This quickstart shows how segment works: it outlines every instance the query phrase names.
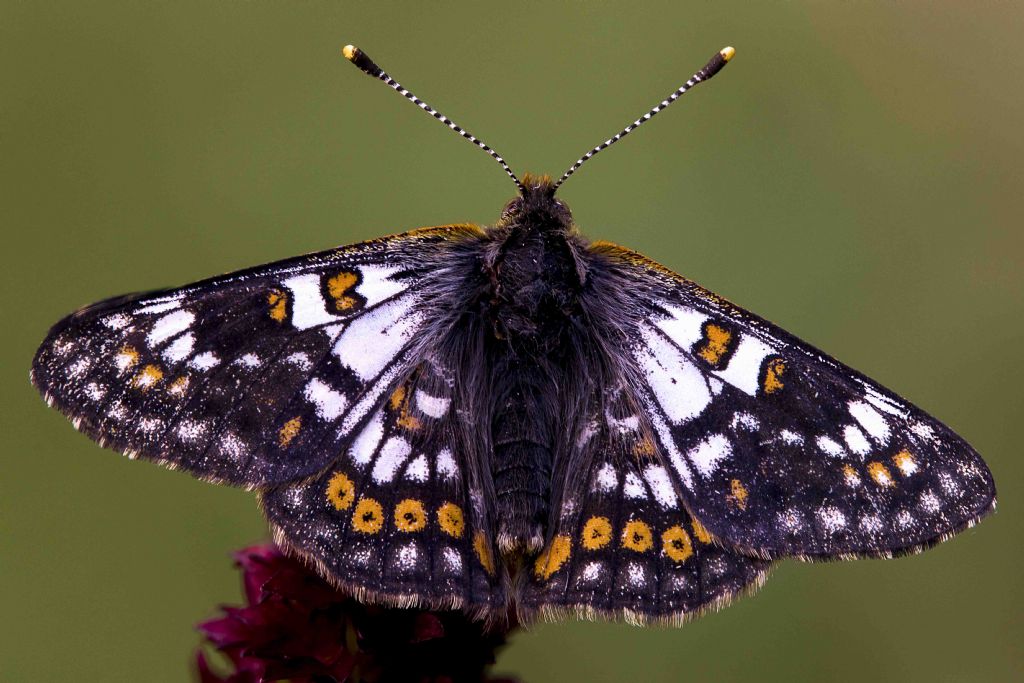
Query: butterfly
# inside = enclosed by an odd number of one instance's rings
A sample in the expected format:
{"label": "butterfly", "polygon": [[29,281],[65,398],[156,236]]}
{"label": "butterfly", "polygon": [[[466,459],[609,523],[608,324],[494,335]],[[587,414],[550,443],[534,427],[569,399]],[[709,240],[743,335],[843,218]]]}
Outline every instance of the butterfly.
{"label": "butterfly", "polygon": [[475,617],[498,620],[515,610],[522,621],[571,615],[666,623],[680,622],[761,586],[774,560],[885,557],[920,551],[975,523],[996,506],[993,477],[977,453],[949,428],[871,380],[773,325],[628,248],[584,239],[555,190],[583,164],[724,67],[735,51],[728,47],[649,113],[583,156],[556,182],[545,176],[516,176],[496,152],[406,90],[357,48],[347,46],[344,56],[494,157],[519,190],[492,227],[460,224],[426,228],[232,273],[176,289],[112,298],[75,312],[54,326],[33,359],[32,380],[46,400],[101,445],[213,481],[255,490],[277,543],[314,565],[323,576],[360,599],[392,605],[464,610]]}

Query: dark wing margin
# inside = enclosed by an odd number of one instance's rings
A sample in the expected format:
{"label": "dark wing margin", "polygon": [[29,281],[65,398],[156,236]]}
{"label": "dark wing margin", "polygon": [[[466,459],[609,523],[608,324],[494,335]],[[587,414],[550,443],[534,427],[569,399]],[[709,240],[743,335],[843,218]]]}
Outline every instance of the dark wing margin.
{"label": "dark wing margin", "polygon": [[622,308],[636,312],[628,323],[636,395],[685,505],[713,536],[742,551],[768,557],[794,556],[804,559],[889,556],[916,552],[941,541],[976,522],[995,507],[995,488],[991,473],[979,455],[947,426],[873,381],[764,320],[737,307],[638,254],[606,243],[595,243],[591,254],[603,264],[603,281],[596,284],[625,298]]}
{"label": "dark wing margin", "polygon": [[214,278],[177,289],[115,298],[81,309],[53,326],[33,360],[31,379],[46,401],[72,420],[75,427],[100,444],[130,455],[184,470],[204,479],[257,489],[320,473],[372,414],[404,371],[414,365],[426,319],[422,290],[444,273],[444,254],[451,245],[479,235],[478,227],[458,225],[424,229],[287,260]]}

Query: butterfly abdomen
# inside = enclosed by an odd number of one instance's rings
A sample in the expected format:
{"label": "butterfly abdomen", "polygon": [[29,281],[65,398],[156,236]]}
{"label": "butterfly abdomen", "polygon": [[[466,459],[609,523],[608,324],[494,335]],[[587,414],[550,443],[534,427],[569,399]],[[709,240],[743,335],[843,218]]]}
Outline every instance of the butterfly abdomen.
{"label": "butterfly abdomen", "polygon": [[551,402],[554,385],[537,366],[513,368],[503,361],[497,368],[507,381],[493,421],[493,437],[494,451],[491,469],[495,488],[497,517],[497,541],[502,550],[508,552],[521,547],[534,552],[542,546],[550,496],[554,425],[555,418],[545,406]]}

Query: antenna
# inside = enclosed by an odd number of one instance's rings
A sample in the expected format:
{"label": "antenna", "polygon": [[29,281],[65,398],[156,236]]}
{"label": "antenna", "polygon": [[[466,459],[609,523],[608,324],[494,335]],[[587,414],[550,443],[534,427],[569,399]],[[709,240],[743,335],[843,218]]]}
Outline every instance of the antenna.
{"label": "antenna", "polygon": [[421,100],[386,73],[362,50],[352,45],[346,45],[342,50],[343,56],[365,73],[380,80],[416,105],[460,135],[484,151],[497,161],[513,181],[521,194],[525,194],[525,189],[520,181],[501,156],[486,144],[462,128],[425,102]]}
{"label": "antenna", "polygon": [[624,137],[670,105],[690,89],[699,83],[708,80],[718,73],[735,54],[734,47],[725,47],[713,56],[705,66],[691,77],[686,83],[649,111],[642,117],[626,127],[620,132],[594,148],[579,159],[569,168],[553,186],[555,190],[588,160]]}

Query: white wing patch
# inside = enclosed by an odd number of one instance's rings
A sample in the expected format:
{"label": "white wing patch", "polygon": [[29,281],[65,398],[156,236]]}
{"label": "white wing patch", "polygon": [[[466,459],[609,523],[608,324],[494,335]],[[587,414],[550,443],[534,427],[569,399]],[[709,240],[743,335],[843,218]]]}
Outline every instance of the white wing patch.
{"label": "white wing patch", "polygon": [[834,457],[840,457],[844,455],[844,450],[840,444],[830,437],[822,435],[816,438],[816,444],[819,449],[827,455]]}
{"label": "white wing patch", "polygon": [[102,323],[111,330],[121,330],[126,328],[131,324],[131,319],[127,314],[121,313],[110,315],[102,319]]}
{"label": "white wing patch", "polygon": [[703,337],[702,326],[708,317],[692,309],[673,306],[664,306],[665,310],[669,313],[671,317],[662,319],[656,322],[657,326],[680,347],[688,349]]}
{"label": "white wing patch", "polygon": [[415,393],[416,400],[416,404],[420,411],[428,416],[436,419],[440,419],[446,414],[450,404],[450,399],[446,397],[436,397],[417,389]]}
{"label": "white wing patch", "polygon": [[410,462],[405,471],[405,477],[410,480],[420,483],[424,483],[428,480],[429,474],[427,459],[425,455],[421,454]]}
{"label": "white wing patch", "polygon": [[864,397],[871,405],[885,413],[904,419],[908,416],[908,412],[905,407],[901,406],[880,394],[873,388],[867,385],[861,384],[864,390]]}
{"label": "white wing patch", "polygon": [[180,362],[187,358],[191,354],[194,347],[195,338],[192,332],[180,336],[164,349],[161,355],[167,362],[172,364]]}
{"label": "white wing patch", "polygon": [[876,410],[865,402],[854,401],[849,404],[848,408],[851,415],[861,426],[865,431],[875,439],[883,444],[888,441],[890,434],[890,428],[885,418]]}
{"label": "white wing patch", "polygon": [[454,479],[459,475],[459,470],[454,458],[450,450],[444,447],[437,455],[436,460],[436,467],[437,473],[445,479],[450,480]]}
{"label": "white wing patch", "polygon": [[864,434],[859,428],[853,425],[847,425],[844,429],[843,434],[844,440],[851,451],[859,455],[864,456],[871,452],[871,446]]}
{"label": "white wing patch", "polygon": [[673,484],[667,471],[664,467],[656,465],[650,465],[644,469],[644,476],[655,498],[662,507],[668,509],[678,507],[678,499]]}
{"label": "white wing patch", "polygon": [[711,401],[711,392],[701,371],[677,349],[651,328],[645,326],[641,328],[644,344],[633,350],[648,383],[668,420],[674,424],[682,424],[699,415]]}
{"label": "white wing patch", "polygon": [[195,315],[188,311],[182,310],[178,310],[162,317],[154,323],[147,337],[148,344],[155,346],[189,328],[195,320]]}
{"label": "white wing patch", "polygon": [[181,294],[167,299],[157,299],[135,311],[137,314],[152,315],[162,313],[179,308],[181,304]]}
{"label": "white wing patch", "polygon": [[422,316],[413,310],[416,301],[414,297],[408,296],[388,303],[353,320],[335,342],[333,352],[343,364],[350,368],[364,381],[372,380],[392,361],[409,340],[421,323]]}
{"label": "white wing patch", "polygon": [[384,431],[383,418],[383,412],[379,409],[370,421],[359,433],[353,442],[349,454],[353,461],[359,465],[365,465],[370,462],[375,451],[383,436]]}
{"label": "white wing patch", "polygon": [[595,477],[595,488],[603,492],[610,492],[614,490],[618,487],[618,477],[615,468],[609,463],[605,463],[599,468]]}
{"label": "white wing patch", "polygon": [[723,380],[750,395],[756,395],[761,367],[766,357],[777,352],[772,347],[747,334],[742,334],[737,348],[725,369],[716,373]]}
{"label": "white wing patch", "polygon": [[372,478],[379,484],[387,483],[393,480],[395,474],[411,453],[412,448],[408,441],[402,437],[394,436],[386,441],[381,449],[372,471]]}
{"label": "white wing patch", "polygon": [[647,493],[643,482],[637,474],[633,472],[628,472],[626,476],[625,482],[623,490],[625,496],[632,499],[647,499]]}
{"label": "white wing patch", "polygon": [[732,455],[732,448],[729,439],[721,434],[713,434],[688,451],[687,455],[699,472],[706,477],[710,476],[718,467],[720,462]]}
{"label": "white wing patch", "polygon": [[357,286],[355,291],[366,299],[366,307],[372,307],[391,297],[396,295],[405,290],[408,286],[391,280],[391,276],[402,270],[395,266],[373,265],[365,265],[358,268],[363,281]]}
{"label": "white wing patch", "polygon": [[315,274],[304,274],[285,279],[282,284],[291,291],[293,299],[291,324],[301,330],[316,326],[337,322],[340,318],[328,312],[320,287],[320,277]]}
{"label": "white wing patch", "polygon": [[662,446],[667,452],[670,462],[686,487],[692,489],[693,485],[693,476],[690,468],[676,445],[668,426],[658,414],[652,412],[650,416],[651,423],[657,433]]}
{"label": "white wing patch", "polygon": [[205,352],[194,357],[189,363],[190,366],[198,370],[207,370],[216,366],[220,363],[220,359],[212,352]]}
{"label": "white wing patch", "polygon": [[343,415],[348,405],[348,401],[345,396],[320,379],[315,377],[305,386],[304,397],[316,406],[317,414],[326,421],[334,421]]}

